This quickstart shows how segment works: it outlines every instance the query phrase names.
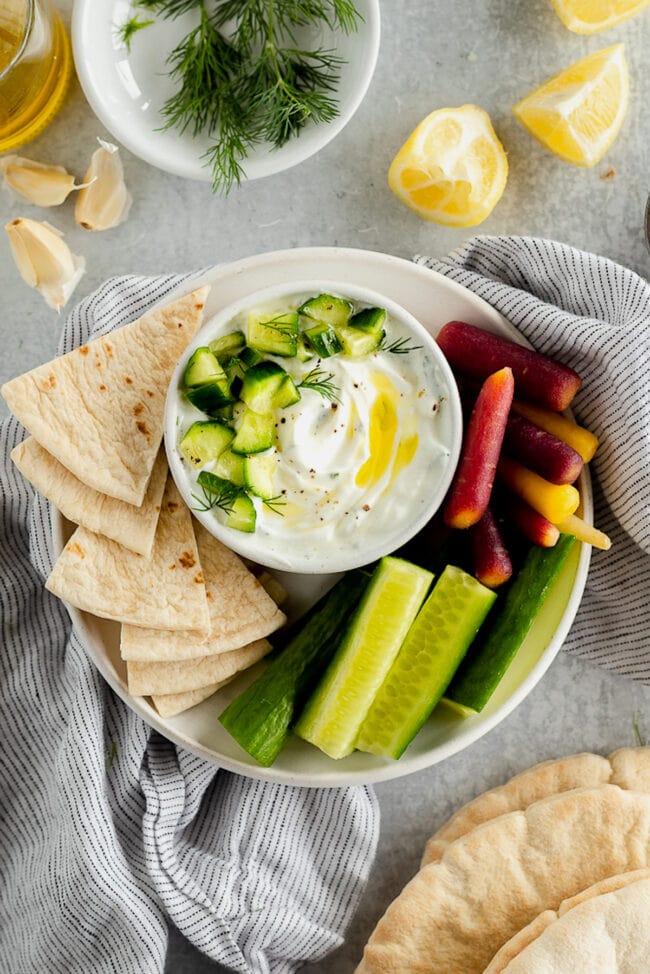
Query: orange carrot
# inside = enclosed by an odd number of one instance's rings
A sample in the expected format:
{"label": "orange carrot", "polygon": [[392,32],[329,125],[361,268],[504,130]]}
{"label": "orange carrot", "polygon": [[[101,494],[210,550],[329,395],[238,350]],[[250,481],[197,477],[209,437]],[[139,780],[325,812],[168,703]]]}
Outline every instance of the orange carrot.
{"label": "orange carrot", "polygon": [[502,455],[497,466],[497,476],[506,486],[544,517],[555,524],[561,523],[577,509],[580,500],[578,490],[571,485],[556,485],[545,480],[509,457]]}
{"label": "orange carrot", "polygon": [[479,521],[487,508],[490,498],[497,464],[514,391],[514,381],[511,368],[506,367],[489,376],[483,383],[471,415],[464,439],[461,459],[444,508],[443,519],[448,526],[456,528],[467,528]]}

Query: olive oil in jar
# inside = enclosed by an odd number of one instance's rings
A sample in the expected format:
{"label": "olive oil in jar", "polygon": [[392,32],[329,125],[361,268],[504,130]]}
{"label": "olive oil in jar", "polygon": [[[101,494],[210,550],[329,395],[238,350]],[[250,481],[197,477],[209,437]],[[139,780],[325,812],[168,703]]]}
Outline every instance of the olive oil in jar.
{"label": "olive oil in jar", "polygon": [[36,137],[52,119],[61,105],[71,76],[72,62],[69,42],[64,26],[50,0],[0,0],[0,153],[15,149]]}

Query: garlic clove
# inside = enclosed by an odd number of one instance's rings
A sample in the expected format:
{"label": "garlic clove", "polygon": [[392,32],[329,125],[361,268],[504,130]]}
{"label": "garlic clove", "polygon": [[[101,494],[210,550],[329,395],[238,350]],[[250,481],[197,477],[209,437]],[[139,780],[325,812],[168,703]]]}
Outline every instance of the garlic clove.
{"label": "garlic clove", "polygon": [[0,157],[0,170],[3,174],[5,186],[14,191],[31,203],[38,206],[47,207],[60,205],[75,188],[74,177],[61,166],[49,165],[15,155]]}
{"label": "garlic clove", "polygon": [[100,147],[93,154],[90,165],[84,180],[85,186],[79,191],[75,208],[75,218],[78,224],[87,230],[98,231],[113,228],[125,220],[128,214],[132,201],[124,180],[123,169],[118,147],[99,139]]}
{"label": "garlic clove", "polygon": [[40,292],[49,306],[59,312],[74,290],[85,270],[85,259],[73,254],[62,238],[61,232],[46,222],[40,222],[25,218],[17,218],[5,226],[16,265],[23,279],[27,284]]}

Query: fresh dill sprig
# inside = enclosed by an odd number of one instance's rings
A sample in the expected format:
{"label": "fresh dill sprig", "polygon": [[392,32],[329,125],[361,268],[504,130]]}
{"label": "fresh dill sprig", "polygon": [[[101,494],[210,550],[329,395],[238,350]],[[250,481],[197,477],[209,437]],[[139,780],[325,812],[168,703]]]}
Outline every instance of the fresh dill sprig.
{"label": "fresh dill sprig", "polygon": [[197,479],[197,483],[203,494],[202,498],[192,494],[193,499],[198,503],[192,510],[204,512],[217,508],[228,514],[232,513],[234,502],[241,492],[240,488],[230,482],[207,471],[201,471]]}
{"label": "fresh dill sprig", "polygon": [[263,505],[273,512],[283,517],[284,513],[279,508],[286,506],[286,501],[281,493],[273,497],[262,500]]}
{"label": "fresh dill sprig", "polygon": [[135,6],[159,14],[167,19],[174,19],[192,10],[202,6],[203,0],[135,0]]}
{"label": "fresh dill sprig", "polygon": [[168,57],[169,70],[179,88],[163,107],[164,128],[172,127],[209,137],[211,145],[203,156],[211,170],[214,190],[227,192],[245,176],[244,165],[250,148],[266,142],[273,148],[280,148],[308,122],[327,123],[337,116],[339,110],[336,93],[344,61],[332,50],[320,47],[310,50],[303,47],[297,38],[298,31],[313,27],[316,33],[322,26],[346,32],[356,30],[362,19],[352,0],[218,0],[208,5],[207,0],[136,0],[136,6],[171,20],[195,10],[199,23],[183,38]]}
{"label": "fresh dill sprig", "polygon": [[117,32],[119,40],[124,44],[130,53],[131,47],[131,43],[134,35],[143,29],[154,24],[154,19],[140,20],[136,14],[130,17],[119,27]]}
{"label": "fresh dill sprig", "polygon": [[285,313],[281,313],[272,318],[264,320],[260,319],[259,324],[263,326],[271,329],[285,336],[293,336],[297,333],[295,327],[281,319],[285,318]]}
{"label": "fresh dill sprig", "polygon": [[410,339],[408,337],[404,337],[387,344],[385,337],[379,346],[379,350],[388,352],[394,354],[407,354],[413,351],[420,350],[422,346],[409,344]]}
{"label": "fresh dill sprig", "polygon": [[340,402],[339,394],[341,390],[333,383],[334,373],[327,373],[317,367],[309,372],[298,385],[298,388],[312,389],[328,400],[334,402]]}

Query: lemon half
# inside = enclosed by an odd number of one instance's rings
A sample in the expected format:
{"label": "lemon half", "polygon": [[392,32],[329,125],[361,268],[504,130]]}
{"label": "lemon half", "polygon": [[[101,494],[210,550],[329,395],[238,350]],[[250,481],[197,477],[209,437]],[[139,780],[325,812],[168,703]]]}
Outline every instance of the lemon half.
{"label": "lemon half", "polygon": [[447,226],[468,227],[478,224],[488,216],[500,198],[505,188],[508,170],[507,157],[486,112],[474,104],[460,107],[441,109],[433,112],[420,123],[394,158],[388,176],[389,186],[400,200],[424,218]]}

